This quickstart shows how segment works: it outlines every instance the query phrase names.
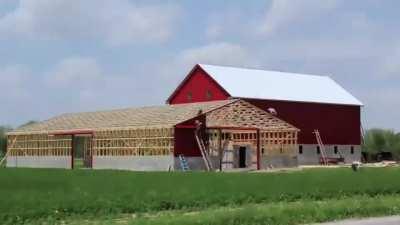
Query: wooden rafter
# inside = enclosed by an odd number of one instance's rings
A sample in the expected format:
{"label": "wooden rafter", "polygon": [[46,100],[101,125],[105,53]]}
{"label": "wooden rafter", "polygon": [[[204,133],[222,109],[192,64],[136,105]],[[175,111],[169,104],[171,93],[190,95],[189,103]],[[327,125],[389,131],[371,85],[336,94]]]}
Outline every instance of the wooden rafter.
{"label": "wooden rafter", "polygon": [[274,131],[278,130],[287,131],[298,131],[298,129],[292,125],[282,120],[259,108],[243,100],[239,100],[212,111],[206,114],[207,122],[207,127],[226,127],[249,128],[255,128],[266,131]]}

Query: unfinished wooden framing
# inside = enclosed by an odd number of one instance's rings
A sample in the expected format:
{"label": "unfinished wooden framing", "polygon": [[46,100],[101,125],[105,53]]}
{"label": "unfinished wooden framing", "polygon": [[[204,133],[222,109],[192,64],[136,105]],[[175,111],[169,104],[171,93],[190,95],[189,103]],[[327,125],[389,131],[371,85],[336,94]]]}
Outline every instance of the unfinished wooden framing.
{"label": "unfinished wooden framing", "polygon": [[146,129],[133,129],[111,130],[102,130],[94,132],[93,141],[93,156],[142,156],[165,155],[173,154],[173,128],[148,128]]}
{"label": "unfinished wooden framing", "polygon": [[[213,110],[204,111],[197,109],[195,104],[187,106],[183,110],[177,106],[170,106],[137,110],[124,111],[111,111],[106,114],[115,117],[115,124],[134,123],[130,119],[140,119],[140,126],[134,126],[106,128],[93,128],[98,122],[106,119],[103,115],[95,120],[89,127],[81,127],[75,129],[36,131],[30,133],[29,128],[25,128],[18,132],[12,132],[8,134],[8,151],[7,156],[73,156],[74,150],[74,136],[86,135],[83,154],[85,158],[100,157],[125,156],[158,156],[173,155],[174,145],[174,126],[178,124],[198,116],[200,112],[204,112],[206,119],[206,129],[208,133],[207,145],[210,156],[222,156],[222,149],[232,148],[233,145],[250,145],[253,152],[253,157],[258,163],[263,155],[270,156],[282,154],[289,155],[296,155],[296,150],[298,129],[289,124],[243,100],[230,100],[223,103],[215,103]],[[47,122],[45,128],[50,129],[52,123],[56,127],[73,127],[75,120],[79,122],[88,121],[96,114],[87,113],[68,116],[62,116],[53,121]],[[144,125],[150,122],[156,121],[158,125]],[[152,113],[152,118],[147,118],[147,111]],[[162,125],[163,118],[168,119],[168,123]],[[180,109],[179,114],[174,114],[176,109]],[[212,104],[208,103],[204,105],[211,108]],[[164,112],[157,114],[158,110]],[[39,124],[34,127],[43,126]],[[170,121],[180,121],[173,123]]]}
{"label": "unfinished wooden framing", "polygon": [[243,145],[250,145],[253,152],[254,157],[257,153],[257,142],[259,141],[260,152],[261,156],[279,156],[277,155],[296,156],[297,154],[297,130],[291,131],[267,131],[259,130],[259,140],[257,137],[258,134],[257,129],[253,130],[247,130],[231,128],[229,129],[208,129],[208,139],[210,155],[215,156],[221,155],[223,150],[228,149],[233,149],[233,146]]}
{"label": "unfinished wooden framing", "polygon": [[8,135],[7,151],[7,156],[66,156],[71,155],[71,136],[65,135],[59,135],[57,136],[45,134],[23,134],[21,135]]}
{"label": "unfinished wooden framing", "polygon": [[[94,156],[133,156],[156,155],[167,155],[172,154],[173,148],[173,128],[150,128],[146,129],[120,129],[98,130],[88,137],[92,139],[91,143],[85,142],[83,152],[91,154]],[[43,134],[24,134],[18,135],[14,134],[8,136],[8,156],[67,156],[72,154],[72,145],[73,135],[51,135],[45,133]]]}
{"label": "unfinished wooden framing", "polygon": [[[286,122],[270,114],[263,110],[256,107],[245,101],[236,101],[221,108],[213,111],[207,114],[207,125],[209,128],[209,136],[210,150],[211,154],[215,154],[221,150],[215,150],[230,145],[248,144],[252,146],[252,149],[256,149],[258,139],[261,150],[261,154],[267,156],[279,155],[283,154],[292,156],[296,155],[298,129]],[[258,133],[259,137],[257,138]]]}

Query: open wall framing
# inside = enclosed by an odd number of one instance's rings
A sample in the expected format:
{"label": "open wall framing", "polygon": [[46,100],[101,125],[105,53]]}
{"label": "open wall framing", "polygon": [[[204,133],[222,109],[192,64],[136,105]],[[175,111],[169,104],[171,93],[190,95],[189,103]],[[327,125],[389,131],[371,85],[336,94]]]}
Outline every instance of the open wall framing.
{"label": "open wall framing", "polygon": [[207,122],[210,154],[219,157],[220,164],[220,168],[233,168],[237,167],[240,160],[240,149],[245,147],[247,156],[246,161],[247,168],[258,169],[264,169],[270,167],[280,167],[297,166],[297,139],[299,130],[293,126],[264,111],[244,101],[237,101],[207,114]]}
{"label": "open wall framing", "polygon": [[[84,166],[99,169],[156,170],[180,169],[179,155],[186,157],[192,169],[204,169],[204,151],[208,152],[215,169],[222,169],[224,162],[230,161],[232,165],[225,165],[227,169],[236,167],[238,156],[241,167],[252,169],[260,169],[268,167],[270,161],[285,158],[296,157],[296,150],[298,129],[266,112],[242,100],[230,100],[211,103],[197,103],[175,106],[150,107],[135,109],[64,115],[27,128],[22,128],[8,134],[7,166],[24,167],[43,167],[74,168],[74,158],[82,156]],[[198,140],[195,132],[200,130],[201,145]],[[222,159],[231,153],[230,159]]]}
{"label": "open wall framing", "polygon": [[173,167],[174,162],[173,153],[173,128],[141,128],[139,129],[124,129],[102,130],[94,132],[93,143],[93,168],[102,169],[117,169],[140,170],[168,170]]}
{"label": "open wall framing", "polygon": [[[173,145],[173,128],[150,128],[130,129],[126,128],[124,129],[107,129],[90,132],[85,136],[90,142],[86,141],[83,146],[81,158],[90,157],[90,165],[94,168],[148,170],[156,167],[161,170],[166,170],[172,165]],[[45,133],[41,134],[16,134],[8,136],[7,167],[39,167],[62,168],[71,168],[74,166],[73,161],[73,152],[77,151],[74,141],[78,137],[82,137],[82,131],[69,131],[62,134],[58,133],[49,134]],[[164,160],[164,163],[160,162]]]}
{"label": "open wall framing", "polygon": [[57,136],[45,134],[23,134],[21,135],[9,135],[7,145],[7,157],[6,159],[7,167],[30,167],[71,168],[71,163],[72,140],[71,136],[65,135],[61,135]]}

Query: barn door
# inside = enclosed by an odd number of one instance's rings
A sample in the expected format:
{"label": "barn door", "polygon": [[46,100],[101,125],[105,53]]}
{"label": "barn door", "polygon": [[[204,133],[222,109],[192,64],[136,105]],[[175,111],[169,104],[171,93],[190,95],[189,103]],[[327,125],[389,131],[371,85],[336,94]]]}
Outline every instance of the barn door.
{"label": "barn door", "polygon": [[74,142],[73,161],[73,167],[76,168],[92,168],[92,136],[90,135],[74,135],[73,140],[74,138],[73,144]]}
{"label": "barn door", "polygon": [[239,148],[239,168],[246,168],[246,147],[243,147],[243,146]]}

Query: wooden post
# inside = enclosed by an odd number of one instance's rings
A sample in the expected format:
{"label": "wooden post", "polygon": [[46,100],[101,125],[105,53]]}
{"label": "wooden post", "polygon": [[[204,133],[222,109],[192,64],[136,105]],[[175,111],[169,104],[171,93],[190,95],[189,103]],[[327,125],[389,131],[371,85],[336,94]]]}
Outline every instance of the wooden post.
{"label": "wooden post", "polygon": [[257,129],[257,136],[256,134],[257,141],[256,139],[257,143],[257,170],[260,170],[261,169],[260,160],[261,156],[260,155],[260,129]]}
{"label": "wooden post", "polygon": [[218,145],[219,159],[220,163],[219,164],[219,168],[221,172],[222,170],[222,166],[223,156],[222,141],[222,130],[220,129],[218,129]]}
{"label": "wooden post", "polygon": [[71,137],[71,169],[74,169],[74,153],[75,149],[74,148],[75,142],[74,138],[75,140],[75,135],[72,134]]}

